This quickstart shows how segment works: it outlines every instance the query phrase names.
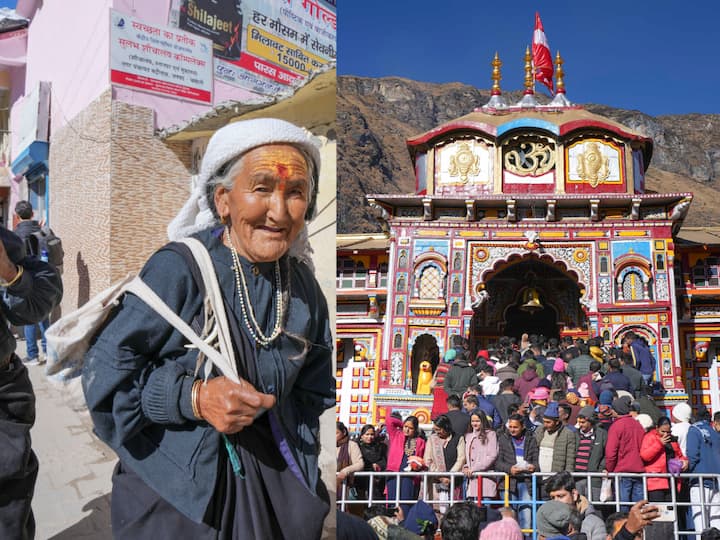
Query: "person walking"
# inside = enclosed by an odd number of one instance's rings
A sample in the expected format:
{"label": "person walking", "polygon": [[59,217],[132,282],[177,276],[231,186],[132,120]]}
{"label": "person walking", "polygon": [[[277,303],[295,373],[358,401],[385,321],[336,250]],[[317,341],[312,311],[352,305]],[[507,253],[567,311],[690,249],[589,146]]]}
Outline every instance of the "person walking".
{"label": "person walking", "polygon": [[[23,330],[26,343],[26,355],[23,361],[26,365],[37,365],[46,362],[47,345],[45,333],[50,324],[49,317],[46,317],[36,323],[23,325]],[[37,244],[29,241],[33,234],[40,231],[41,227],[38,221],[33,219],[34,213],[32,205],[27,200],[20,200],[15,207],[15,213],[19,221],[16,226],[14,231],[24,243],[26,247],[27,255],[41,258],[42,254],[34,252],[30,247]],[[41,350],[38,349],[37,341],[38,339],[38,329],[41,346]]]}

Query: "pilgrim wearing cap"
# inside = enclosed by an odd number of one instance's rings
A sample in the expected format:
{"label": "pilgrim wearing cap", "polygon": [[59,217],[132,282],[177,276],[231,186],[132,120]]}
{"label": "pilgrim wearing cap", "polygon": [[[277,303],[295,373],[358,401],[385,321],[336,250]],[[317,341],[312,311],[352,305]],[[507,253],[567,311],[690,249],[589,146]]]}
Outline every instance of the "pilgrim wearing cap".
{"label": "pilgrim wearing cap", "polygon": [[561,424],[558,402],[550,402],[545,410],[543,417],[543,425],[538,428],[535,433],[539,448],[539,463],[541,472],[559,472],[565,470],[570,471],[574,470],[577,446],[576,435]]}
{"label": "pilgrim wearing cap", "polygon": [[[607,442],[607,431],[598,426],[597,414],[593,406],[585,406],[579,410],[577,423],[578,431],[578,446],[576,455],[575,472],[602,472],[605,468],[605,450]],[[599,479],[592,479],[592,500],[598,501],[601,483]],[[576,480],[576,487],[581,494],[587,496],[587,478]]]}
{"label": "pilgrim wearing cap", "polygon": [[[171,240],[192,236],[206,248],[227,308],[225,314],[213,314],[217,321],[226,316],[240,379],[229,371],[221,373],[211,363],[198,364],[198,353],[174,327],[136,296],[127,295],[88,352],[83,374],[85,395],[97,435],[115,449],[120,459],[113,478],[113,538],[187,538],[224,537],[273,538],[318,538],[329,507],[327,493],[319,477],[317,440],[320,414],[335,402],[328,306],[312,270],[305,223],[314,217],[321,156],[314,136],[304,129],[279,119],[255,119],[228,124],[210,138],[191,197],[167,229]],[[185,323],[202,328],[206,314],[191,254],[180,245],[170,244],[152,255],[141,272],[141,278]]]}

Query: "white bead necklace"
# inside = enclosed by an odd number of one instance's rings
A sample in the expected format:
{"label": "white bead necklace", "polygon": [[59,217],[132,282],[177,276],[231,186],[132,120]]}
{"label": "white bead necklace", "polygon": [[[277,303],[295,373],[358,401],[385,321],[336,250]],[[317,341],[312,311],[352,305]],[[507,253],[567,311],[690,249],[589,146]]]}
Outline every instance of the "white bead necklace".
{"label": "white bead necklace", "polygon": [[275,261],[274,275],[275,279],[275,324],[272,332],[270,336],[265,336],[256,319],[254,313],[250,300],[249,292],[238,254],[232,242],[229,229],[230,228],[226,228],[226,239],[231,251],[236,284],[236,288],[238,293],[243,320],[248,330],[255,341],[263,346],[267,346],[273,342],[280,334],[282,330],[282,321],[284,314],[284,309],[282,297],[282,286],[279,262]]}

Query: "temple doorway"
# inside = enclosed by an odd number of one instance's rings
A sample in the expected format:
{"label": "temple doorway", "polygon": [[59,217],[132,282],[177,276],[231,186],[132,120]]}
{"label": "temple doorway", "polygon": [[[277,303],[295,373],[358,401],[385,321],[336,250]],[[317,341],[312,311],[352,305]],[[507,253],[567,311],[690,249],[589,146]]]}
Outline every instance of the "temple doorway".
{"label": "temple doorway", "polygon": [[483,276],[484,281],[485,301],[476,308],[471,327],[471,340],[477,349],[504,335],[520,338],[523,333],[543,335],[547,338],[558,337],[563,329],[587,328],[587,320],[579,300],[584,292],[574,272],[568,272],[564,264],[534,254],[523,257],[518,256],[500,263],[490,272]]}

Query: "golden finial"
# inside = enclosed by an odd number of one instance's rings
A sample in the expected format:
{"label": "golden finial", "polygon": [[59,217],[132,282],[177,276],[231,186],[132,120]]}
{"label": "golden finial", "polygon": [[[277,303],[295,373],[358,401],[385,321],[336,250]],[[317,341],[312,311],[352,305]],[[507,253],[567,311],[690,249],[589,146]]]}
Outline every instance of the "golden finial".
{"label": "golden finial", "polygon": [[492,89],[491,95],[501,95],[500,83],[501,77],[500,67],[502,66],[502,62],[500,60],[497,51],[493,60],[491,64],[493,68],[492,75],[493,84]]}
{"label": "golden finial", "polygon": [[564,76],[564,72],[562,66],[564,62],[561,57],[559,49],[556,54],[555,63],[556,67],[555,71],[556,85],[556,93],[561,94],[565,94]]}
{"label": "golden finial", "polygon": [[525,80],[524,84],[525,88],[525,94],[534,94],[534,86],[532,64],[531,62],[532,58],[529,45],[525,53]]}

